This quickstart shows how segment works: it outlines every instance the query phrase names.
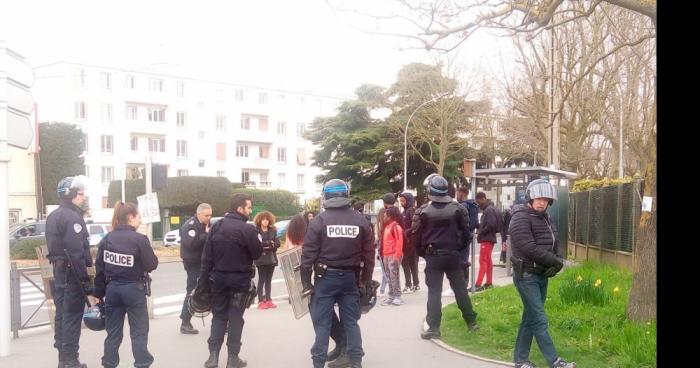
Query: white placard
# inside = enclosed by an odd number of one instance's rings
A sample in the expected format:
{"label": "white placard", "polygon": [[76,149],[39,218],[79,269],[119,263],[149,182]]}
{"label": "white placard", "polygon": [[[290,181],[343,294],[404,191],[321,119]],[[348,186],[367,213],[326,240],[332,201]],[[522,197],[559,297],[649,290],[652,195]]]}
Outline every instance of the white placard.
{"label": "white placard", "polygon": [[652,208],[652,204],[653,198],[648,196],[644,196],[643,198],[642,205],[642,211],[649,212],[651,212]]}
{"label": "white placard", "polygon": [[142,223],[147,224],[156,222],[160,222],[160,213],[157,195],[157,193],[152,193],[150,194],[145,194],[137,197],[138,204],[140,215],[141,215]]}

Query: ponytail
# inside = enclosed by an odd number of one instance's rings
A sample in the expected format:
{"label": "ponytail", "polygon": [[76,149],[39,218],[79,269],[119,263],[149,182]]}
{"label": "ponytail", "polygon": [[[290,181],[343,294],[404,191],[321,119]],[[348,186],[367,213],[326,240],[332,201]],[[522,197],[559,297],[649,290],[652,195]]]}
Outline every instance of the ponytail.
{"label": "ponytail", "polygon": [[135,204],[128,202],[126,203],[119,201],[115,204],[114,211],[112,221],[112,229],[114,230],[119,225],[126,225],[128,222],[128,215],[134,216],[138,215],[138,208]]}

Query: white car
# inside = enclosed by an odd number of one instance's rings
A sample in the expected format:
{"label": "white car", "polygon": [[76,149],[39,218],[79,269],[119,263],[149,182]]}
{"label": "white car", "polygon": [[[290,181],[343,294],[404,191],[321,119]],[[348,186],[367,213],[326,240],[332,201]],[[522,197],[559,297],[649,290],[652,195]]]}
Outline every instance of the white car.
{"label": "white car", "polygon": [[[166,233],[163,239],[163,245],[166,247],[173,246],[177,246],[181,245],[180,227]],[[221,219],[223,217],[214,217],[210,220],[212,225]]]}
{"label": "white car", "polygon": [[107,223],[88,223],[87,226],[89,234],[89,240],[90,246],[97,246],[105,235],[107,235],[112,229],[111,224]]}

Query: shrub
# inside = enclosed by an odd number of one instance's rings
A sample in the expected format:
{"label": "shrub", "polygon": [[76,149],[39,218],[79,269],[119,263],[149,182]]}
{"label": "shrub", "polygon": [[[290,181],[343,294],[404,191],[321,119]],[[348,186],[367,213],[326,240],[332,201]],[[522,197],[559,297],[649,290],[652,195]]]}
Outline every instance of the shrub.
{"label": "shrub", "polygon": [[36,251],[35,250],[36,248],[47,244],[45,236],[39,238],[23,239],[19,239],[15,245],[10,251],[12,259],[37,259]]}

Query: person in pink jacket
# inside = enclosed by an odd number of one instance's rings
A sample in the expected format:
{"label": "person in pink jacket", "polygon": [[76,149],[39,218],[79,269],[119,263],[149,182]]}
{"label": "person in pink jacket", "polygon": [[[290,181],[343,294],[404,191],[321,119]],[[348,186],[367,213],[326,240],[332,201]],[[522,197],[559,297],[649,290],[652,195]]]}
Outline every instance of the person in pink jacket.
{"label": "person in pink jacket", "polygon": [[400,282],[399,270],[403,257],[404,235],[404,231],[401,225],[402,221],[402,217],[398,207],[389,207],[385,213],[385,222],[382,237],[382,253],[384,266],[387,271],[389,282],[389,297],[382,302],[382,305],[402,305]]}

